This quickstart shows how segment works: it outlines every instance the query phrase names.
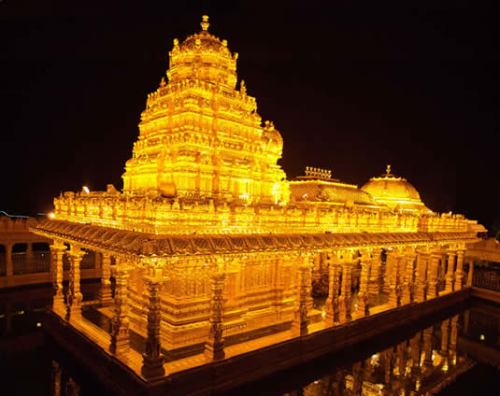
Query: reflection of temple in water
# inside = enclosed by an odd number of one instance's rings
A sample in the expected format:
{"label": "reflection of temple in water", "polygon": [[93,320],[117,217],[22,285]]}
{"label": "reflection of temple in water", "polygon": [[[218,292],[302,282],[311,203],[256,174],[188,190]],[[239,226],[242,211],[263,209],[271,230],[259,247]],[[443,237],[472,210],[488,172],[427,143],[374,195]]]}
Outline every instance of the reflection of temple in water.
{"label": "reflection of temple in water", "polygon": [[[360,354],[361,358],[353,359],[348,355],[343,358],[333,355],[327,359],[333,367],[325,370],[328,374],[317,374],[316,370],[297,373],[295,383],[308,385],[293,385],[287,375],[267,379],[275,385],[271,390],[256,383],[254,388],[236,390],[235,394],[252,395],[264,393],[268,395],[300,396],[375,395],[423,395],[436,394],[457,380],[459,376],[471,369],[481,360],[469,354],[474,353],[471,343],[481,344],[482,351],[487,348],[494,352],[497,343],[496,339],[500,329],[500,311],[498,307],[477,303],[466,309],[431,324],[416,324],[424,327],[415,333],[409,329],[398,335],[398,341],[391,343],[382,336],[383,345],[367,345]],[[59,395],[63,391],[70,395],[79,395],[80,383],[85,393],[89,391],[88,378],[82,376],[81,370],[70,370],[53,357],[52,364],[52,390],[54,395]],[[500,362],[490,357],[499,356],[497,352],[481,358],[488,365],[500,367]],[[492,339],[485,343],[485,337]]]}
{"label": "reflection of temple in water", "polygon": [[427,394],[427,392],[436,392],[472,366],[474,362],[462,354],[457,353],[459,314],[418,332],[414,336],[356,363],[349,367],[340,368],[331,374],[317,380],[300,390],[289,393],[289,395],[321,396],[332,395],[409,395]]}

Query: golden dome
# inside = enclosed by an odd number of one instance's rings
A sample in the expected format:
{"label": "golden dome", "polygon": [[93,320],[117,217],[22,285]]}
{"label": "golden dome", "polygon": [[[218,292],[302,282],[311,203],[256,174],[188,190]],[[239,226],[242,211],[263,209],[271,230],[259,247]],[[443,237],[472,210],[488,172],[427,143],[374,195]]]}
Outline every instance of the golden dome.
{"label": "golden dome", "polygon": [[179,43],[179,40],[175,39],[173,48],[170,52],[170,66],[167,76],[170,82],[175,82],[187,79],[196,79],[218,84],[224,84],[234,89],[237,81],[236,70],[237,53],[232,54],[227,45],[227,40],[222,40],[208,32],[209,25],[208,20],[208,16],[203,15],[201,24],[202,30],[198,33],[189,36],[183,42]]}
{"label": "golden dome", "polygon": [[396,176],[391,173],[391,166],[388,165],[385,174],[379,177],[372,177],[367,183],[361,187],[362,190],[370,194],[376,202],[387,205],[391,208],[396,209],[425,211],[429,211],[422,201],[420,195],[413,185],[404,178]]}

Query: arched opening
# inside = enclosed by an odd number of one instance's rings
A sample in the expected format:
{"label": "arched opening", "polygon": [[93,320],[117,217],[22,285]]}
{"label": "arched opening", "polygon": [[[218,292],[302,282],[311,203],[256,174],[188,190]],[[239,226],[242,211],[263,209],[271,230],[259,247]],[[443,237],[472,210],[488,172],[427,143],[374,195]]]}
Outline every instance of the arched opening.
{"label": "arched opening", "polygon": [[0,276],[5,276],[6,274],[6,248],[4,245],[0,245]]}
{"label": "arched opening", "polygon": [[44,243],[38,242],[38,243],[32,243],[33,259],[32,272],[37,273],[46,272],[50,272],[50,258],[51,260],[50,252],[50,248],[48,243]]}
{"label": "arched opening", "polygon": [[24,274],[29,273],[27,254],[28,248],[28,243],[16,243],[12,248],[12,253],[13,275],[20,275]]}

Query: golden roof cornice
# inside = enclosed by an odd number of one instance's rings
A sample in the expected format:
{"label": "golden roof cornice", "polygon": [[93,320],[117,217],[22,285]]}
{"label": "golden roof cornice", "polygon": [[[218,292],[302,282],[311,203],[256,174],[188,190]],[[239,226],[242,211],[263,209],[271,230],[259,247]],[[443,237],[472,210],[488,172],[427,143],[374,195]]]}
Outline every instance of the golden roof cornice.
{"label": "golden roof cornice", "polygon": [[31,231],[55,240],[61,240],[94,250],[141,256],[189,256],[219,254],[237,254],[265,252],[301,251],[321,251],[335,249],[386,246],[417,245],[433,243],[441,244],[462,242],[467,243],[477,241],[476,233],[472,232],[422,232],[408,233],[404,232],[384,233],[318,233],[274,234],[188,235],[158,235],[57,220],[45,220],[31,227]]}

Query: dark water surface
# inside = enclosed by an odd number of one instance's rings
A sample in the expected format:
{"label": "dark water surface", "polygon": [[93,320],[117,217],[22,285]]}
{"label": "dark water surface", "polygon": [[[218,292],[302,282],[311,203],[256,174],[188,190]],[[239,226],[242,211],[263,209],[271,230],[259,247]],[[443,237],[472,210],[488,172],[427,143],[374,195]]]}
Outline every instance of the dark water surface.
{"label": "dark water surface", "polygon": [[[417,325],[403,326],[395,331],[307,364],[234,390],[225,394],[250,395],[325,395],[409,395],[430,394],[453,395],[500,395],[500,376],[494,365],[499,364],[500,348],[500,307],[482,302],[474,301],[465,305],[439,314]],[[0,395],[112,395],[116,391],[104,387],[76,360],[59,348],[43,331],[44,308],[50,303],[52,291],[50,287],[33,287],[0,292]],[[82,286],[86,299],[92,299],[98,285],[90,283]]]}

